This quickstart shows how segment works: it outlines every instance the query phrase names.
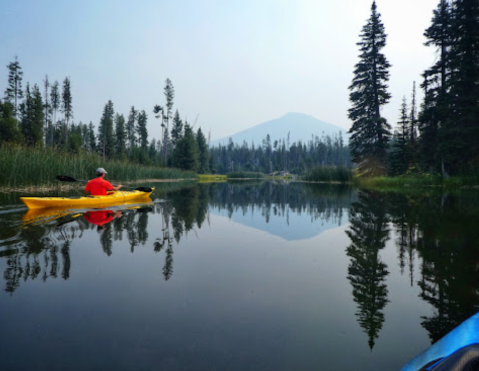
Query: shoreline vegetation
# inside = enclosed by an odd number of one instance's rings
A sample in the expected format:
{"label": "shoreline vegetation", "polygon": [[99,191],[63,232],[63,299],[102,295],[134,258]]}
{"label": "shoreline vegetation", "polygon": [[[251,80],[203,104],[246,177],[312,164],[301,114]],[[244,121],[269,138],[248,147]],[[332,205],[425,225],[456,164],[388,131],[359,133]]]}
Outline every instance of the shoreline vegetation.
{"label": "shoreline vegetation", "polygon": [[100,155],[83,151],[73,154],[50,148],[41,148],[17,146],[1,146],[0,151],[0,175],[0,188],[24,188],[34,186],[39,188],[57,186],[56,175],[68,175],[78,179],[87,180],[93,178],[96,167],[105,167],[108,172],[108,180],[112,182],[119,181],[126,184],[145,180],[158,182],[188,180],[198,180],[197,175],[193,172],[155,166],[142,165],[124,160],[103,159]]}
{"label": "shoreline vegetation", "polygon": [[461,176],[444,178],[439,174],[411,174],[392,177],[384,176],[373,177],[359,176],[355,171],[346,167],[326,166],[316,166],[310,169],[301,178],[289,173],[276,176],[269,175],[259,172],[249,172],[245,171],[231,172],[225,175],[219,174],[197,174],[193,172],[155,166],[142,165],[124,160],[103,159],[100,155],[83,151],[73,154],[50,148],[29,148],[22,146],[1,146],[0,151],[0,157],[2,161],[0,165],[0,192],[47,192],[55,190],[65,191],[78,186],[74,184],[63,184],[55,180],[57,175],[69,175],[79,179],[87,180],[92,178],[97,167],[105,167],[108,171],[108,177],[111,182],[120,182],[124,184],[194,181],[207,182],[221,182],[241,180],[257,180],[280,179],[298,181],[308,183],[351,184],[359,188],[398,190],[415,188],[434,187],[452,189],[479,189],[479,178],[474,170]]}

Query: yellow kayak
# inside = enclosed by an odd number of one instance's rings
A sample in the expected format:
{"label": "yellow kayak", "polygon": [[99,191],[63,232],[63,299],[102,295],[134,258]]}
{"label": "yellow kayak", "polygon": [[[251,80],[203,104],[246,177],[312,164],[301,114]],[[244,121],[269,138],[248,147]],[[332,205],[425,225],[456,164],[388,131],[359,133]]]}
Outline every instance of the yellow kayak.
{"label": "yellow kayak", "polygon": [[153,207],[154,203],[149,198],[135,201],[127,202],[125,204],[117,205],[110,205],[105,208],[91,207],[73,207],[69,206],[61,207],[58,206],[46,208],[38,208],[30,209],[22,216],[23,226],[35,225],[39,225],[71,215],[75,218],[84,214],[89,211],[106,210],[123,211],[127,210],[140,209],[147,207]]}
{"label": "yellow kayak", "polygon": [[[87,196],[65,197],[20,197],[21,201],[30,209],[60,207],[70,207],[74,206],[79,207],[92,207],[99,208],[112,205],[117,205],[127,203],[133,201],[139,201],[147,199],[152,192],[144,192],[135,190],[133,191],[117,191],[111,194],[104,196]],[[153,191],[154,187],[150,190]]]}

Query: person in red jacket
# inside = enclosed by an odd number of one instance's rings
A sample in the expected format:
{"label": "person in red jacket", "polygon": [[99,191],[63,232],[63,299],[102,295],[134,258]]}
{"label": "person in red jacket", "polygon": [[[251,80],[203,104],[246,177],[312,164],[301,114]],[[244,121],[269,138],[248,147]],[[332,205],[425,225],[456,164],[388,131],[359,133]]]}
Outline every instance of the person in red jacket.
{"label": "person in red jacket", "polygon": [[107,195],[107,191],[118,191],[122,186],[121,184],[117,186],[113,186],[111,183],[104,179],[106,172],[105,168],[98,168],[96,171],[96,178],[89,181],[85,187],[84,193],[86,194],[90,193],[90,195],[98,195],[100,196]]}

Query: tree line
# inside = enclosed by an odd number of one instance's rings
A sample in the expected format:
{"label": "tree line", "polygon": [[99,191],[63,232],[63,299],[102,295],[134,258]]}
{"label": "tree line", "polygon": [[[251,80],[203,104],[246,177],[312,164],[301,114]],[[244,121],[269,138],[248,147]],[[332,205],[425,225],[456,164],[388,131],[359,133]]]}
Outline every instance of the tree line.
{"label": "tree line", "polygon": [[404,97],[400,110],[396,131],[392,134],[392,127],[381,114],[381,108],[389,102],[391,95],[388,90],[390,64],[382,51],[386,44],[387,35],[375,2],[372,4],[370,17],[362,30],[358,45],[360,50],[359,61],[355,66],[353,80],[350,86],[350,102],[349,117],[352,121],[350,146],[352,159],[362,174],[374,175],[416,173],[438,173],[447,178],[450,174],[462,174],[469,169],[477,168],[479,164],[479,147],[477,141],[479,131],[479,0],[441,0],[434,11],[430,27],[425,30],[426,46],[434,48],[437,53],[437,61],[422,74],[423,81],[420,86],[424,93],[424,99],[417,110],[415,82],[410,104]]}
{"label": "tree line", "polygon": [[51,84],[47,74],[41,88],[35,83],[32,87],[28,82],[23,90],[23,70],[16,56],[15,60],[8,64],[8,82],[3,100],[0,99],[0,145],[22,145],[30,147],[48,147],[71,153],[86,151],[99,154],[103,158],[114,159],[164,167],[171,167],[203,173],[209,172],[209,158],[207,140],[201,129],[194,130],[194,125],[182,120],[178,109],[173,113],[175,91],[171,79],[166,79],[164,88],[165,106],[155,105],[152,110],[158,120],[162,129],[162,138],[149,140],[147,127],[148,115],[145,110],[139,110],[132,106],[127,116],[115,111],[113,102],[109,100],[105,105],[97,127],[92,123],[74,123],[73,100],[71,90],[71,79],[67,76],[60,87],[58,80]]}
{"label": "tree line", "polygon": [[349,150],[342,137],[341,132],[336,136],[312,136],[311,140],[294,142],[290,144],[289,137],[273,141],[269,134],[262,141],[260,145],[248,144],[245,140],[241,145],[235,142],[230,138],[227,145],[220,145],[210,148],[210,167],[215,169],[222,174],[235,171],[246,171],[261,172],[269,174],[276,172],[287,172],[297,174],[302,174],[308,169],[316,165],[327,166],[340,166],[351,167]]}

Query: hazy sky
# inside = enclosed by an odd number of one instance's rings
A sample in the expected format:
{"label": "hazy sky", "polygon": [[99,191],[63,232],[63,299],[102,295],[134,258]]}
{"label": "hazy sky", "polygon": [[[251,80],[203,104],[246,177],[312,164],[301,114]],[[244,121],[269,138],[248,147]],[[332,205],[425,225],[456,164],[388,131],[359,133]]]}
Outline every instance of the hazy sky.
{"label": "hazy sky", "polygon": [[[66,75],[71,78],[75,122],[94,123],[97,127],[106,101],[113,100],[115,111],[127,115],[132,105],[148,113],[148,128],[150,137],[160,138],[160,127],[152,112],[154,104],[164,105],[163,87],[165,79],[170,77],[175,88],[175,107],[183,117],[199,126],[214,139],[229,135],[290,112],[302,112],[347,129],[351,126],[346,113],[350,107],[348,87],[353,77],[353,69],[358,60],[359,33],[370,15],[371,0],[244,0],[238,1],[216,0],[187,1],[179,0],[76,0],[0,0],[0,66],[6,66],[17,55],[24,72],[24,82],[41,84],[46,76],[61,83]],[[399,107],[404,95],[410,100],[413,82],[421,83],[420,74],[434,62],[435,51],[424,46],[423,32],[430,24],[432,13],[440,0],[376,0],[388,36],[385,54],[392,66],[390,84],[391,101],[383,110],[383,115],[394,125],[399,115]],[[2,96],[7,84],[8,71],[5,67],[0,75],[0,92]]]}

